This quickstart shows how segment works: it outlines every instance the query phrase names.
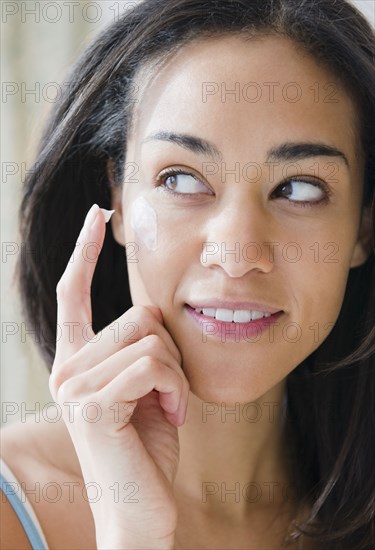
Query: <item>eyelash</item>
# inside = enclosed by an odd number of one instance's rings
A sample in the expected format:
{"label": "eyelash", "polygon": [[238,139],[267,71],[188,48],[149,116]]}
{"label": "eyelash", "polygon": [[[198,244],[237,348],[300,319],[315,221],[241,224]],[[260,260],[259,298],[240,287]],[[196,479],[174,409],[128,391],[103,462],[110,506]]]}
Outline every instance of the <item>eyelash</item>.
{"label": "eyelash", "polygon": [[[305,208],[317,206],[328,201],[331,194],[331,192],[325,184],[316,180],[311,180],[307,177],[304,178],[300,177],[289,177],[289,178],[280,183],[273,192],[273,193],[279,188],[285,185],[291,181],[299,181],[313,185],[317,187],[323,191],[325,195],[323,198],[317,201],[294,201],[286,199],[291,205],[298,208],[301,207]],[[176,198],[184,200],[192,197],[196,197],[200,193],[177,193],[173,191],[165,186],[165,180],[171,176],[180,174],[189,175],[195,179],[199,179],[193,173],[181,168],[167,168],[157,176],[156,180],[158,189],[160,189]]]}
{"label": "eyelash", "polygon": [[184,169],[180,168],[167,168],[158,175],[156,179],[158,189],[162,189],[163,191],[168,193],[174,197],[183,200],[189,197],[193,197],[198,195],[200,193],[177,193],[166,187],[165,186],[165,180],[171,176],[180,174],[189,175],[194,178],[198,180],[196,176],[190,172]]}

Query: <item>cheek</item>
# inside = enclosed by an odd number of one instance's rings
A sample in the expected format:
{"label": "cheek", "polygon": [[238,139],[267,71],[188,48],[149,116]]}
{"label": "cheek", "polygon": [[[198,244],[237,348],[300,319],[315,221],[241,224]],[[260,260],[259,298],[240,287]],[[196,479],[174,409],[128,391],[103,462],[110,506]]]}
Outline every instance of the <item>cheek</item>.
{"label": "cheek", "polygon": [[[283,282],[282,286],[286,289],[291,308],[291,313],[289,321],[297,323],[300,334],[299,342],[306,357],[322,344],[332,330],[337,320],[342,306],[350,268],[350,256],[351,252],[350,243],[333,231],[316,232],[313,241],[307,233],[305,238],[301,235],[299,241],[301,258],[297,262],[287,260],[287,255],[280,255],[280,272]],[[335,242],[332,237],[336,237]],[[293,331],[291,326],[291,335]]]}
{"label": "cheek", "polygon": [[[125,233],[127,237],[126,241],[128,273],[133,305],[150,304],[160,307],[163,312],[170,306],[175,291],[186,267],[183,261],[187,256],[187,232],[184,224],[177,224],[171,211],[147,199],[143,194],[128,203],[128,208],[125,215],[126,223]],[[130,249],[132,254],[127,253]]]}
{"label": "cheek", "polygon": [[[289,279],[288,283],[289,295],[292,299],[292,310],[296,321],[300,326],[307,342],[309,339],[308,335],[314,333],[314,339],[309,343],[313,346],[321,343],[328,335],[336,321],[342,305],[349,271],[342,263],[326,263],[322,260],[316,262],[309,260],[301,261],[293,265],[289,265],[285,273]],[[319,340],[315,338],[315,333],[318,329],[313,327],[319,327]]]}
{"label": "cheek", "polygon": [[143,196],[140,196],[132,202],[130,206],[130,225],[138,241],[149,251],[153,251],[157,250],[157,215],[155,210]]}

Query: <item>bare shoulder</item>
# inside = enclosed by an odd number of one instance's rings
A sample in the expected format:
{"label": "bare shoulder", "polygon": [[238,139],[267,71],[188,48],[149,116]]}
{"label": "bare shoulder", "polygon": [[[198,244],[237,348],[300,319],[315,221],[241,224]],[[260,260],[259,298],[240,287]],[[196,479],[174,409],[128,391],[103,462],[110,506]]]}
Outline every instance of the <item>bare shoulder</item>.
{"label": "bare shoulder", "polygon": [[4,493],[0,491],[1,496],[0,509],[0,548],[4,550],[27,550],[32,549],[21,523]]}
{"label": "bare shoulder", "polygon": [[4,426],[0,431],[1,447],[1,457],[13,473],[20,484],[22,488],[27,488],[27,482],[30,480],[37,481],[37,478],[47,476],[51,473],[53,466],[48,457],[50,453],[50,444],[48,433],[52,426],[48,426],[35,420],[31,420],[26,422],[18,422]]}
{"label": "bare shoulder", "polygon": [[29,477],[34,481],[38,478],[60,475],[82,479],[80,464],[66,426],[62,420],[52,423],[40,416],[37,418],[29,419],[25,422],[17,422],[3,427],[0,432],[1,444],[1,455],[3,459],[19,480],[24,481]]}
{"label": "bare shoulder", "polygon": [[[19,422],[2,428],[0,432],[1,442],[1,456],[17,480],[34,510],[50,549],[61,549],[70,548],[83,549],[96,548],[95,537],[95,527],[89,505],[85,498],[84,483],[80,474],[79,463],[69,436],[64,425],[32,420],[23,423]],[[7,535],[8,539],[0,548],[29,548],[26,537],[23,543],[19,537],[26,536],[16,515],[4,496],[2,504],[2,509],[12,523]]]}
{"label": "bare shoulder", "polygon": [[7,462],[7,458],[12,457],[16,459],[19,452],[23,452],[27,451],[25,458],[27,460],[29,455],[33,453],[34,449],[30,445],[32,441],[32,434],[35,428],[36,423],[33,421],[31,422],[17,422],[6,425],[2,427],[0,432],[1,438],[1,454],[5,462]]}
{"label": "bare shoulder", "polygon": [[[6,464],[15,475],[18,482],[23,477],[22,468],[26,471],[30,470],[31,464],[29,454],[30,447],[28,446],[30,434],[27,427],[22,424],[15,423],[4,427],[0,431],[1,439],[1,455]],[[31,546],[21,522],[9,501],[6,493],[1,492],[1,497],[0,510],[1,520],[0,525],[1,529],[0,544],[1,549],[14,550],[30,550]],[[19,460],[22,455],[24,460]]]}

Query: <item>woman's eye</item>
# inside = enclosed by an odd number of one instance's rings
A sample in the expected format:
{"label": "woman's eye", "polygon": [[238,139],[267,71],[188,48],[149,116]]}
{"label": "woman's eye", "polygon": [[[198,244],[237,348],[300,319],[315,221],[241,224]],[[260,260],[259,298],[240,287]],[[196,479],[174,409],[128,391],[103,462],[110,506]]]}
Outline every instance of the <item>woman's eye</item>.
{"label": "woman's eye", "polygon": [[327,194],[319,183],[309,183],[311,182],[295,179],[291,179],[281,185],[273,192],[280,196],[280,192],[284,196],[286,196],[290,202],[303,203],[316,203],[320,202],[326,198]]}
{"label": "woman's eye", "polygon": [[179,172],[167,172],[158,176],[158,181],[160,181],[163,187],[172,192],[178,194],[188,194],[205,193],[209,193],[207,186],[196,177],[191,174],[187,173]]}

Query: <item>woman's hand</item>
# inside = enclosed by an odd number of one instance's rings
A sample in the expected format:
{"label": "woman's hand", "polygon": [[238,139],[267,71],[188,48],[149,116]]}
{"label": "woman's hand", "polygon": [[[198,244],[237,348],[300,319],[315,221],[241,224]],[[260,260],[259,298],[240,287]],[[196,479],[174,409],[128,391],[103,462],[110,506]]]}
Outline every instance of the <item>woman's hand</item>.
{"label": "woman's hand", "polygon": [[98,548],[173,548],[174,534],[177,524],[177,508],[173,493],[173,483],[177,470],[179,458],[178,426],[184,423],[189,391],[189,385],[181,367],[180,353],[163,324],[161,311],[155,307],[134,306],[113,323],[95,335],[92,329],[90,289],[98,254],[104,240],[105,220],[101,210],[95,207],[90,210],[78,239],[76,248],[57,286],[58,316],[58,334],[56,352],[49,383],[51,394],[63,411],[63,417],[78,456],[85,484],[94,482],[102,493],[89,500],[95,523]]}

